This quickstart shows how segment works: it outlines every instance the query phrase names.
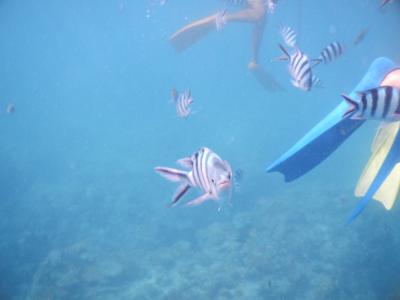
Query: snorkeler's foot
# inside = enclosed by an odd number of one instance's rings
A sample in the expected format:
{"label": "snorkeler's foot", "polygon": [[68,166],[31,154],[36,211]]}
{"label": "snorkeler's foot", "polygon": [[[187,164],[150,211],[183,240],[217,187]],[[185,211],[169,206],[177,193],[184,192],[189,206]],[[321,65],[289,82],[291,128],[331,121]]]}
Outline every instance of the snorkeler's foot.
{"label": "snorkeler's foot", "polygon": [[223,10],[223,11],[217,13],[215,17],[215,22],[216,28],[218,31],[223,29],[227,22],[226,17],[227,10]]}
{"label": "snorkeler's foot", "polygon": [[258,63],[254,60],[250,61],[248,65],[248,69],[252,71],[253,70],[257,69],[259,67]]}

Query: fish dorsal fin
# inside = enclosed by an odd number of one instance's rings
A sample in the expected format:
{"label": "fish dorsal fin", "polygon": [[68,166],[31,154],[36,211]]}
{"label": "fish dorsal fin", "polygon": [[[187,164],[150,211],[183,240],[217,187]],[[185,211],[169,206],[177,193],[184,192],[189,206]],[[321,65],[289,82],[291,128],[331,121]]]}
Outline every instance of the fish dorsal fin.
{"label": "fish dorsal fin", "polygon": [[183,171],[171,168],[165,167],[156,167],[154,170],[162,176],[167,179],[174,182],[184,181],[188,179],[188,173],[185,171]]}
{"label": "fish dorsal fin", "polygon": [[186,158],[182,158],[178,160],[177,159],[177,164],[178,164],[183,167],[191,169],[193,166],[193,161],[191,157],[184,157]]}
{"label": "fish dorsal fin", "polygon": [[280,44],[278,44],[279,47],[283,53],[284,54],[273,59],[271,60],[274,61],[286,61],[290,59],[290,55],[284,46]]}

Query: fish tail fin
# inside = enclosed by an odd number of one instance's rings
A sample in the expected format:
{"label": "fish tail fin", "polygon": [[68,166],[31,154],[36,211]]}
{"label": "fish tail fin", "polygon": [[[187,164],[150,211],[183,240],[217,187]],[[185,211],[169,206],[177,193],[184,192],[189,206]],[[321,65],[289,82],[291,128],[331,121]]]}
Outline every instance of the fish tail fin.
{"label": "fish tail fin", "polygon": [[290,55],[286,49],[282,44],[278,43],[279,48],[280,48],[283,53],[283,55],[277,57],[273,59],[271,60],[273,61],[285,61],[289,60],[290,56]]}
{"label": "fish tail fin", "polygon": [[173,168],[161,167],[157,167],[153,169],[162,176],[167,179],[174,182],[178,182],[185,181],[189,180],[188,175],[189,174],[185,171],[178,170]]}
{"label": "fish tail fin", "polygon": [[347,221],[347,223],[348,225],[352,223],[362,212],[371,199],[371,197],[367,196],[365,196],[357,205],[355,209],[352,212],[350,216]]}
{"label": "fish tail fin", "polygon": [[342,95],[342,96],[344,99],[349,105],[349,107],[347,111],[343,114],[343,118],[347,118],[349,116],[359,108],[359,104],[348,96],[349,95],[343,94]]}

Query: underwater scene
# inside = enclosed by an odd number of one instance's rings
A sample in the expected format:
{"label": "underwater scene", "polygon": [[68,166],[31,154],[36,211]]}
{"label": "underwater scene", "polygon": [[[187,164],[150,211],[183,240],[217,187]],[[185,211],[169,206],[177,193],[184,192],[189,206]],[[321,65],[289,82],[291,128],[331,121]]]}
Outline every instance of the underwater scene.
{"label": "underwater scene", "polygon": [[400,183],[400,0],[374,0],[185,0],[52,0],[1,0],[0,5],[0,134],[2,142],[0,149],[0,300],[231,299],[377,299],[400,300],[400,200],[396,204]]}

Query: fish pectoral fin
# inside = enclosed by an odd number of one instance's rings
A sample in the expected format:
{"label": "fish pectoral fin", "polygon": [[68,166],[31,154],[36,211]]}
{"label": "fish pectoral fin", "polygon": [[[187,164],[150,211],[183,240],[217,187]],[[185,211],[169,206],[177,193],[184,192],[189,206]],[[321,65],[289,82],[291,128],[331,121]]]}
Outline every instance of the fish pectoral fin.
{"label": "fish pectoral fin", "polygon": [[178,201],[183,197],[186,192],[190,189],[190,185],[186,183],[182,184],[176,190],[171,203],[170,206],[175,206]]}
{"label": "fish pectoral fin", "polygon": [[206,193],[198,197],[193,200],[192,200],[185,204],[187,206],[195,206],[199,205],[208,200],[212,198],[212,195],[210,193]]}

